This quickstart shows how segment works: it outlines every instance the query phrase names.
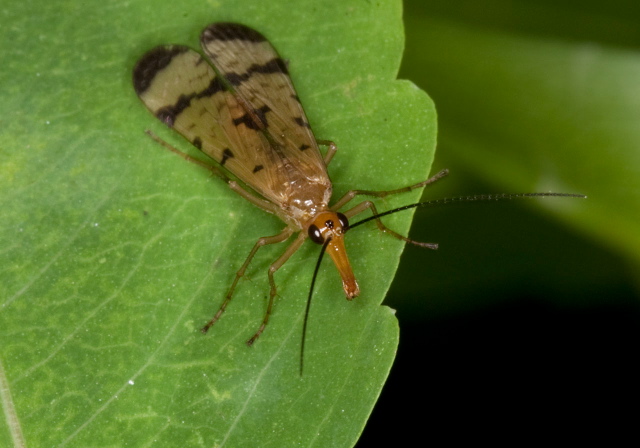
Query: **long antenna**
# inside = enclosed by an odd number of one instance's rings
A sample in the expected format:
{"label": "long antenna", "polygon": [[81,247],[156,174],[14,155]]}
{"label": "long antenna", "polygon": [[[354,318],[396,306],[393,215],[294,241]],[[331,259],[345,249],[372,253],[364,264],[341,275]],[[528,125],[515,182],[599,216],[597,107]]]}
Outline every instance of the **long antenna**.
{"label": "long antenna", "polygon": [[492,201],[509,200],[527,198],[550,197],[564,197],[587,198],[587,195],[567,193],[511,193],[507,194],[483,194],[453,197],[422,202],[406,205],[368,217],[350,225],[350,229],[375,219],[409,209],[420,207],[428,207],[442,205],[449,205],[462,202],[485,201]]}
{"label": "long antenna", "polygon": [[316,264],[309,292],[304,318],[302,336],[301,344],[300,361],[300,376],[303,377],[304,357],[304,352],[305,346],[307,325],[311,302],[313,292],[316,280],[319,270],[326,248],[331,240],[329,236],[322,246],[321,251]]}
{"label": "long antenna", "polygon": [[[411,204],[403,206],[374,215],[349,225],[349,230],[360,225],[379,218],[402,211],[420,207],[428,207],[442,205],[449,205],[462,202],[485,201],[495,201],[528,198],[551,197],[564,197],[587,198],[587,195],[567,193],[513,193],[511,194],[484,194],[461,196],[446,198]],[[316,264],[310,288],[304,317],[300,356],[300,376],[303,377],[304,359],[304,353],[306,337],[308,319],[313,291],[323,257],[331,238],[330,237],[324,242]]]}

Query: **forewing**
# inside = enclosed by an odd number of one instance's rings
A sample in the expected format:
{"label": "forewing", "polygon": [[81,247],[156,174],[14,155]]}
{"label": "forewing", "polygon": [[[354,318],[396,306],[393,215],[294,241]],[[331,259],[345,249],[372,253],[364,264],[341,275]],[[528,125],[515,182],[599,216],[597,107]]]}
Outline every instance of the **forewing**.
{"label": "forewing", "polygon": [[223,114],[216,105],[222,101],[226,93],[222,83],[217,78],[213,70],[200,54],[184,46],[160,46],[146,53],[138,62],[133,73],[134,88],[139,97],[151,112],[168,126],[175,129],[198,148],[208,147],[206,153],[219,162],[225,164],[224,154],[229,145],[228,139],[223,131]]}
{"label": "forewing", "polygon": [[264,179],[259,175],[265,165],[264,157],[265,149],[269,144],[263,135],[254,132],[245,136],[239,141],[237,134],[237,126],[233,124],[234,118],[244,115],[244,111],[233,94],[226,87],[206,60],[198,53],[186,46],[159,46],[144,55],[138,62],[133,73],[133,81],[136,92],[148,109],[160,120],[177,131],[194,145],[234,174],[259,193],[273,201],[279,200],[265,186]]}
{"label": "forewing", "polygon": [[[136,93],[156,117],[175,130],[257,192],[271,201],[284,207],[293,200],[299,199],[299,189],[304,190],[304,200],[310,195],[325,200],[325,191],[330,194],[331,186],[321,154],[287,72],[286,65],[266,39],[256,31],[239,24],[220,23],[207,26],[202,35],[202,46],[213,64],[213,67],[198,53],[184,46],[160,46],[150,51],[139,60],[134,70],[133,80]],[[303,185],[314,185],[318,187],[307,188]]]}
{"label": "forewing", "polygon": [[[268,164],[277,164],[265,174],[273,177],[270,181],[271,187],[277,189],[284,179],[279,178],[284,165],[292,166],[298,174],[316,183],[329,184],[326,168],[314,136],[289,76],[286,65],[269,42],[258,32],[243,25],[232,23],[214,23],[204,30],[201,37],[202,48],[213,64],[215,70],[226,85],[227,89],[234,94],[245,113],[233,121],[238,127],[238,138],[251,140],[251,133],[262,133],[270,145],[265,150],[264,158]],[[288,175],[297,175],[289,170]]]}

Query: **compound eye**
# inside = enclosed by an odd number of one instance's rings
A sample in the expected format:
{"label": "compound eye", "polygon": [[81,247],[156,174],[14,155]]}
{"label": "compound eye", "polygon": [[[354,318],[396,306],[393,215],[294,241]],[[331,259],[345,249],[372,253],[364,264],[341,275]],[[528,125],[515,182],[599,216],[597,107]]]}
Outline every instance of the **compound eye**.
{"label": "compound eye", "polygon": [[338,212],[337,215],[344,232],[345,232],[349,229],[349,225],[348,218],[343,214]]}
{"label": "compound eye", "polygon": [[314,224],[312,224],[308,229],[308,234],[311,240],[315,243],[321,245],[324,243],[324,238],[319,228]]}

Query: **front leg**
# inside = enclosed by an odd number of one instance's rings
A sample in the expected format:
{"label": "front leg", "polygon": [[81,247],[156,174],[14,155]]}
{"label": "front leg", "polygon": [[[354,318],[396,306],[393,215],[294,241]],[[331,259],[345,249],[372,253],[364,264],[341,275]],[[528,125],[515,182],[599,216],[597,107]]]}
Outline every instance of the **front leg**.
{"label": "front leg", "polygon": [[354,216],[359,214],[368,209],[371,210],[379,229],[383,232],[387,233],[396,238],[411,244],[421,247],[435,250],[438,248],[438,244],[421,242],[413,240],[402,235],[389,228],[382,222],[380,218],[375,217],[378,213],[374,203],[370,201],[363,201],[352,208],[344,212],[345,216],[349,219]]}
{"label": "front leg", "polygon": [[382,198],[391,195],[407,192],[432,184],[448,175],[448,169],[443,169],[435,175],[428,179],[419,183],[410,186],[392,190],[377,191],[367,190],[350,190],[332,206],[332,210],[339,210],[356,196],[361,195],[377,197]]}

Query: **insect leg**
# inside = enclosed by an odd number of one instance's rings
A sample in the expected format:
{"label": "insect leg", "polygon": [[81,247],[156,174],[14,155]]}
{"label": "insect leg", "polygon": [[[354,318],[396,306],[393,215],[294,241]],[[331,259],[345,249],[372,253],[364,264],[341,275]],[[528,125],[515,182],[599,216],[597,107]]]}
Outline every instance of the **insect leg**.
{"label": "insect leg", "polygon": [[[394,231],[383,224],[380,218],[375,218],[376,222],[379,229],[383,232],[387,233],[396,238],[411,244],[421,247],[431,249],[437,249],[438,245],[434,243],[428,243],[416,241],[406,237]],[[344,212],[348,219],[368,209],[371,209],[373,215],[377,215],[378,213],[374,203],[370,201],[364,201]]]}
{"label": "insect leg", "polygon": [[348,192],[332,206],[333,211],[341,208],[358,195],[364,195],[382,198],[387,196],[406,192],[432,184],[449,174],[448,169],[443,169],[435,175],[426,180],[416,184],[398,189],[381,191],[359,190],[352,190]]}
{"label": "insect leg", "polygon": [[239,185],[236,181],[231,180],[227,183],[231,189],[258,207],[270,213],[277,214],[275,215],[279,216],[280,210],[277,206],[270,202],[264,199],[258,197]]}
{"label": "insect leg", "polygon": [[[225,310],[232,297],[237,284],[239,280],[244,274],[252,259],[260,248],[265,245],[278,243],[286,240],[291,236],[294,231],[291,227],[286,227],[280,234],[267,237],[262,237],[257,241],[243,264],[236,274],[231,286],[226,295],[225,299],[217,312],[214,316],[201,330],[204,334],[217,321]],[[274,287],[273,282],[272,284],[272,290]]]}
{"label": "insect leg", "polygon": [[336,202],[331,208],[334,210],[338,210],[345,206],[345,204],[358,195],[369,196],[373,196],[379,198],[383,198],[392,194],[405,193],[412,190],[429,185],[441,179],[449,174],[449,170],[445,169],[426,180],[413,185],[395,190],[374,191],[372,190],[353,190],[349,191]]}
{"label": "insect leg", "polygon": [[317,143],[328,147],[326,154],[323,160],[324,160],[325,166],[328,166],[338,149],[336,144],[332,141],[328,140],[317,140]]}
{"label": "insect leg", "polygon": [[230,178],[221,170],[214,166],[206,163],[191,156],[185,153],[174,147],[157,136],[152,132],[146,129],[145,133],[149,135],[152,139],[170,151],[176,154],[184,159],[188,161],[204,168],[210,171],[215,175],[219,177],[226,182],[230,182]]}
{"label": "insect leg", "polygon": [[218,177],[225,181],[231,189],[258,207],[266,211],[277,215],[280,209],[272,203],[256,196],[241,186],[234,180],[228,177],[225,172],[214,165],[206,163],[187,154],[174,147],[160,138],[147,129],[146,133],[154,140],[163,146],[167,149],[188,161],[208,170]]}
{"label": "insect leg", "polygon": [[[399,193],[408,192],[414,189],[429,185],[448,175],[448,170],[444,169],[425,181],[406,187],[398,189],[382,191],[360,190],[352,190],[348,192],[332,206],[332,210],[339,210],[356,196],[361,195],[371,196],[380,198]],[[425,243],[416,241],[403,236],[392,230],[382,223],[381,218],[376,218],[377,225],[380,230],[389,234],[398,239],[415,245],[421,247],[433,249],[437,249],[437,244],[431,243]],[[365,201],[344,212],[345,215],[350,218],[368,209],[372,211],[373,215],[377,215],[378,213],[374,203],[370,201]]]}
{"label": "insect leg", "polygon": [[268,274],[270,285],[270,297],[267,309],[262,323],[257,332],[247,341],[247,345],[251,346],[264,330],[269,320],[272,310],[275,296],[277,291],[274,276],[275,272],[299,249],[307,237],[306,232],[300,232],[296,239],[290,244],[286,250],[269,268]]}

